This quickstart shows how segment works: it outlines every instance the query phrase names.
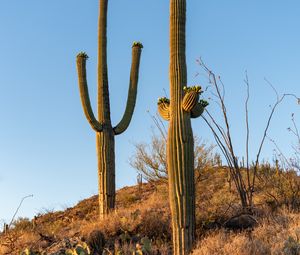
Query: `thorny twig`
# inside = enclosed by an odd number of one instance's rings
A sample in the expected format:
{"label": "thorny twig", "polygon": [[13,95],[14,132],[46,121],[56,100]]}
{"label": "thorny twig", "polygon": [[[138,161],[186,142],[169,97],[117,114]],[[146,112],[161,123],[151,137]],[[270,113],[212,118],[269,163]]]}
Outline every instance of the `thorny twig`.
{"label": "thorny twig", "polygon": [[300,102],[300,98],[293,94],[284,94],[280,96],[272,83],[265,79],[265,80],[270,86],[276,94],[276,100],[267,119],[266,125],[260,142],[253,169],[252,180],[250,177],[249,152],[249,137],[250,133],[249,124],[249,117],[248,104],[250,95],[249,90],[249,81],[247,72],[246,72],[244,81],[247,88],[247,94],[245,102],[246,134],[246,156],[247,186],[245,183],[241,173],[241,169],[238,164],[238,158],[235,153],[233,146],[228,115],[225,103],[225,87],[220,77],[215,75],[205,64],[200,57],[197,62],[203,70],[207,73],[209,82],[214,89],[213,96],[218,99],[222,114],[225,127],[224,128],[219,124],[211,113],[207,109],[205,110],[206,116],[202,114],[202,117],[212,132],[216,141],[228,164],[229,169],[240,196],[243,207],[253,207],[253,195],[256,177],[259,164],[259,160],[266,137],[275,111],[279,105],[286,97],[290,96],[296,98],[298,101],[298,105]]}
{"label": "thorny twig", "polygon": [[33,197],[33,195],[28,195],[24,197],[23,197],[20,202],[20,203],[15,212],[8,226],[10,228],[13,223],[14,220],[16,215],[17,215],[18,212],[23,202],[26,198]]}

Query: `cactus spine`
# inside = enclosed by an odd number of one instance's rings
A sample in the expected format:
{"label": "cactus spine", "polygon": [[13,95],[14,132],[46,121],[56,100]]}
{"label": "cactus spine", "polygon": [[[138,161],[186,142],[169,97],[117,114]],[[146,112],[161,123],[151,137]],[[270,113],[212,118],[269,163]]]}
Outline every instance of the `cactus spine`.
{"label": "cactus spine", "polygon": [[77,55],[77,65],[79,85],[80,95],[83,108],[86,117],[91,126],[96,132],[96,144],[98,160],[99,203],[99,207],[100,218],[104,218],[115,206],[115,154],[114,145],[115,147],[114,136],[122,133],[126,130],[130,123],[135,106],[138,80],[138,76],[142,44],[138,42],[134,42],[132,48],[132,60],[128,95],[126,107],[124,114],[120,122],[114,128],[111,123],[108,82],[107,61],[107,38],[106,34],[107,28],[107,14],[108,0],[100,0],[100,8],[98,34],[98,120],[96,119],[90,104],[86,74],[86,61],[88,57],[84,52]]}
{"label": "cactus spine", "polygon": [[185,34],[186,12],[186,0],[170,0],[170,65],[169,69],[170,89],[170,101],[164,98],[160,99],[158,103],[158,110],[160,114],[165,120],[169,120],[169,124],[167,144],[167,159],[169,182],[169,196],[172,219],[173,243],[173,253],[177,255],[187,254],[191,251],[195,236],[195,195],[194,172],[194,158],[193,149],[194,145],[193,136],[191,125],[191,118],[199,117],[202,113],[207,102],[203,100],[198,102],[201,87],[197,86],[189,88],[187,87],[187,73],[185,51]]}

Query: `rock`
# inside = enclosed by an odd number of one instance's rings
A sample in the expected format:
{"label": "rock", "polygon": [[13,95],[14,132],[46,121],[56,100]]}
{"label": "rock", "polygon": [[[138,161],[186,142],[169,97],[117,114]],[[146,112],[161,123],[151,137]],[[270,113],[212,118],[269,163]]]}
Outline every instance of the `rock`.
{"label": "rock", "polygon": [[75,247],[79,242],[80,244],[80,239],[76,237],[72,237],[74,238],[65,238],[61,240],[58,240],[44,250],[45,253],[51,255],[65,255],[65,251],[70,248]]}
{"label": "rock", "polygon": [[252,215],[248,214],[241,214],[231,218],[225,222],[224,227],[228,229],[237,230],[252,229],[257,225],[257,221],[256,220]]}

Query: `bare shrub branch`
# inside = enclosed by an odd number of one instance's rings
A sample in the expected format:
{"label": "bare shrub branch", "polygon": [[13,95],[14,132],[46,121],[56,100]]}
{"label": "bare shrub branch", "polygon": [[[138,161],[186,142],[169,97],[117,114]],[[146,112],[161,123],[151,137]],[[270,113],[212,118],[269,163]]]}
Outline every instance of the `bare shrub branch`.
{"label": "bare shrub branch", "polygon": [[[216,117],[211,114],[206,108],[202,117],[212,132],[216,142],[227,162],[230,173],[240,197],[241,203],[243,208],[250,211],[253,206],[253,194],[255,190],[255,185],[261,152],[269,129],[270,128],[272,119],[277,108],[287,96],[296,98],[299,104],[300,100],[295,94],[287,94],[279,95],[273,84],[266,79],[265,80],[276,94],[276,100],[273,106],[271,106],[271,111],[267,118],[266,123],[253,166],[251,167],[249,163],[249,139],[250,135],[249,120],[249,111],[248,106],[250,95],[250,86],[247,71],[245,74],[246,93],[245,108],[245,120],[246,136],[245,140],[246,154],[246,166],[239,166],[238,157],[234,149],[232,141],[232,136],[228,114],[225,102],[225,86],[220,77],[221,76],[216,76],[214,72],[208,68],[206,64],[205,64],[200,57],[197,62],[202,69],[207,74],[208,82],[212,88],[212,94],[220,108],[223,124],[219,123]],[[246,172],[246,180],[244,174],[245,170]]]}

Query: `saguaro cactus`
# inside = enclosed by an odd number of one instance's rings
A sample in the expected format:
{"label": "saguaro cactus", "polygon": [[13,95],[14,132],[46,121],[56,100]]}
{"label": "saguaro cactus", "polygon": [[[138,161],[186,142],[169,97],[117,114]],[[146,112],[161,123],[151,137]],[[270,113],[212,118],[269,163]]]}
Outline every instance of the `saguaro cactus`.
{"label": "saguaro cactus", "polygon": [[207,102],[203,100],[198,101],[201,91],[201,87],[186,87],[187,83],[187,73],[185,51],[185,34],[186,12],[186,0],[170,0],[170,65],[169,69],[170,87],[170,102],[165,98],[160,99],[158,103],[158,111],[165,120],[169,120],[169,125],[167,143],[167,159],[169,183],[169,196],[172,218],[173,240],[173,250],[175,255],[186,254],[191,250],[194,239],[195,225],[195,196],[194,173],[194,159],[193,148],[194,144],[190,118],[197,118],[201,115]]}
{"label": "saguaro cactus", "polygon": [[108,82],[107,65],[107,38],[106,34],[107,26],[107,14],[108,0],[100,0],[100,8],[98,34],[98,121],[94,115],[90,103],[86,74],[86,61],[88,57],[84,52],[77,55],[77,66],[81,101],[85,115],[92,128],[96,131],[96,142],[98,161],[99,200],[100,214],[100,219],[109,213],[110,210],[114,208],[115,204],[115,165],[114,136],[122,133],[126,130],[130,123],[135,106],[138,80],[138,76],[142,44],[138,42],[134,42],[132,48],[132,60],[127,103],[125,112],[120,122],[114,128],[111,123]]}

